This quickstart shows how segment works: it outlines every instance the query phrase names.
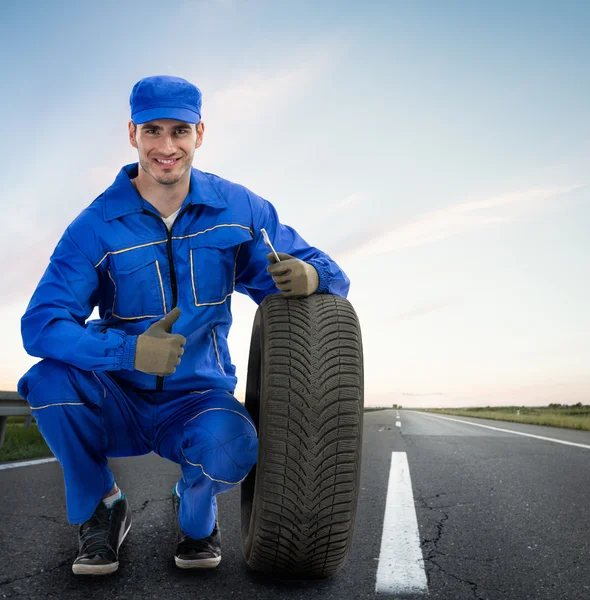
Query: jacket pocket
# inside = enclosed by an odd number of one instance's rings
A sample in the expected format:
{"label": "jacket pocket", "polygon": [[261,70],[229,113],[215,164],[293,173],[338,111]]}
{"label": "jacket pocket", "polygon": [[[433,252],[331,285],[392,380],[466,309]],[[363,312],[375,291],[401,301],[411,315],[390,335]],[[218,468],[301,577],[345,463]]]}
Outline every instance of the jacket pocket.
{"label": "jacket pocket", "polygon": [[110,266],[108,274],[114,286],[114,294],[112,311],[114,316],[123,319],[134,319],[163,316],[167,311],[162,275],[153,245],[114,253],[110,255]]}
{"label": "jacket pocket", "polygon": [[253,240],[253,234],[249,228],[238,225],[223,225],[190,237],[190,260],[191,280],[193,299],[196,306],[203,306],[221,304],[233,293],[235,285],[236,264],[241,244]]}

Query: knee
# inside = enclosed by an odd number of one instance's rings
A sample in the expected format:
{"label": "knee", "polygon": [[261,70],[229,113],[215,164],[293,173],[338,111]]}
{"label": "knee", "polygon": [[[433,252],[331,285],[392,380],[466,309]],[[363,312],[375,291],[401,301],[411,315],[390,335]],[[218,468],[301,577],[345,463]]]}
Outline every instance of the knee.
{"label": "knee", "polygon": [[212,480],[230,484],[240,483],[246,476],[256,462],[258,451],[258,441],[255,429],[251,421],[239,413],[234,411],[223,409],[209,409],[188,422],[185,428],[182,445],[182,453],[188,469],[194,468]]}
{"label": "knee", "polygon": [[60,384],[64,379],[68,367],[65,363],[49,358],[45,358],[33,365],[18,381],[17,388],[19,395],[31,403],[33,397],[42,398],[47,395],[43,391],[53,388],[57,385],[62,388]]}
{"label": "knee", "polygon": [[22,376],[17,385],[18,393],[30,404],[33,409],[43,406],[82,404],[82,391],[96,384],[88,379],[93,377],[92,372],[85,372],[69,364],[53,359],[45,358],[34,365]]}

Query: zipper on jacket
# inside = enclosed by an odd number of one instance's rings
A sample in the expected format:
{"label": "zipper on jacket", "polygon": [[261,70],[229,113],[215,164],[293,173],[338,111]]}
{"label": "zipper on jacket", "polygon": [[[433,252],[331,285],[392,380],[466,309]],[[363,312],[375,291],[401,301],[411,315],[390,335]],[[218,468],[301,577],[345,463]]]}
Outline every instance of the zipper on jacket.
{"label": "zipper on jacket", "polygon": [[[183,211],[180,211],[172,225],[169,231],[168,228],[160,216],[156,215],[152,211],[144,209],[143,212],[151,215],[160,221],[166,230],[167,236],[167,248],[168,256],[171,278],[171,282],[173,298],[171,308],[172,309],[176,306],[177,300],[177,284],[173,261],[172,248],[172,230],[175,224],[178,220]],[[157,380],[156,391],[163,391],[164,378],[163,376],[156,376]]]}

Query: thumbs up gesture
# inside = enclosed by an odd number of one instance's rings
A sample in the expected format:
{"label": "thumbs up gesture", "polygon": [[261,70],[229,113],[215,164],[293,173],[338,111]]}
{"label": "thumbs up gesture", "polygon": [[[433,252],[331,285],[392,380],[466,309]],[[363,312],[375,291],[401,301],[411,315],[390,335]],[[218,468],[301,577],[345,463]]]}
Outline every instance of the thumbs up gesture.
{"label": "thumbs up gesture", "polygon": [[176,322],[180,315],[180,309],[176,306],[160,320],[154,323],[142,334],[138,336],[137,341],[134,368],[145,373],[162,376],[170,375],[176,371],[176,367],[181,361],[180,356],[185,352],[183,347],[187,340],[182,335],[170,333],[172,325]]}

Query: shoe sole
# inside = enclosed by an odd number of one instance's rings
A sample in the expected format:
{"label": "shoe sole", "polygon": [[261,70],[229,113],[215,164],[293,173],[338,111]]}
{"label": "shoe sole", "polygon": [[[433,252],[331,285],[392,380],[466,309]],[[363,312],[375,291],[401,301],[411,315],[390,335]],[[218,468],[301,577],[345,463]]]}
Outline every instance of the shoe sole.
{"label": "shoe sole", "polygon": [[195,568],[200,569],[214,568],[219,565],[221,560],[221,556],[212,558],[200,559],[193,560],[187,559],[183,559],[175,556],[175,562],[177,567],[184,569],[191,569]]}
{"label": "shoe sole", "polygon": [[[91,565],[80,563],[72,565],[72,570],[74,574],[81,575],[105,575],[113,573],[117,571],[119,566],[119,560],[113,563],[104,565]],[[128,526],[122,536],[117,547],[117,554],[119,549],[131,528],[132,521],[130,516]]]}
{"label": "shoe sole", "polygon": [[73,573],[77,575],[105,575],[113,573],[117,571],[119,566],[119,561],[110,564],[100,565],[74,564],[72,568]]}

